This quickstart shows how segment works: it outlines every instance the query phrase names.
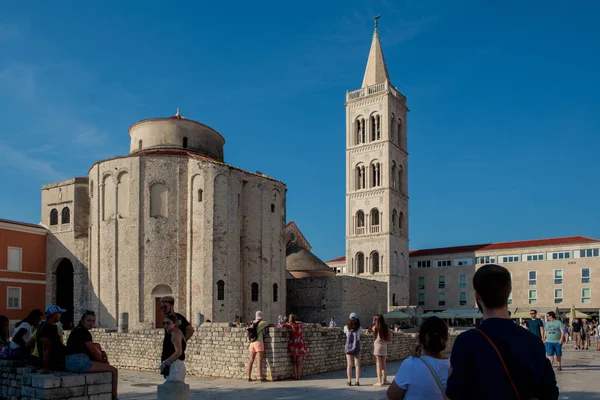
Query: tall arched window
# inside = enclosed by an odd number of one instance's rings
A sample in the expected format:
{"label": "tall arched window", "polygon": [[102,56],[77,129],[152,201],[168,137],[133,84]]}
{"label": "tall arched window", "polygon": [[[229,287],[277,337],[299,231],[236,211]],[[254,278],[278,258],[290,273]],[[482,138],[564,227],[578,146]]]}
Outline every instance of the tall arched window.
{"label": "tall arched window", "polygon": [[403,186],[403,169],[402,165],[398,165],[398,190],[402,193],[404,193]]}
{"label": "tall arched window", "polygon": [[259,292],[259,287],[258,283],[255,282],[251,284],[251,298],[253,302],[258,302]]}
{"label": "tall arched window", "polygon": [[121,218],[129,218],[129,175],[127,172],[123,172],[118,176],[117,183],[117,215]]}
{"label": "tall arched window", "polygon": [[399,217],[399,226],[400,232],[404,232],[405,226],[405,218],[403,212],[400,212]]}
{"label": "tall arched window", "polygon": [[358,234],[364,234],[365,220],[365,215],[363,211],[359,210],[356,214],[356,229],[355,233]]}
{"label": "tall arched window", "polygon": [[360,129],[361,143],[365,143],[366,141],[366,127],[365,120],[364,118],[360,120]]}
{"label": "tall arched window", "polygon": [[372,273],[379,273],[380,271],[380,261],[379,254],[377,251],[373,251],[371,254]]}
{"label": "tall arched window", "polygon": [[362,252],[358,252],[360,253],[357,253],[355,258],[356,260],[357,271],[359,274],[364,273],[364,255]]}
{"label": "tall arched window", "polygon": [[64,207],[61,212],[61,224],[66,224],[70,223],[70,210],[68,207]]}
{"label": "tall arched window", "polygon": [[393,232],[395,232],[398,225],[398,215],[396,209],[393,209],[392,216],[392,228]]}
{"label": "tall arched window", "polygon": [[381,164],[375,161],[370,164],[371,176],[370,188],[371,187],[376,187],[381,186]]}
{"label": "tall arched window", "polygon": [[398,145],[403,148],[403,131],[402,133],[403,126],[402,121],[399,117],[398,119],[397,128]]}
{"label": "tall arched window", "polygon": [[103,177],[102,186],[102,220],[108,220],[113,218],[115,213],[115,193],[116,191],[114,179],[111,175],[107,175]]}
{"label": "tall arched window", "polygon": [[50,211],[49,224],[52,225],[58,225],[58,213],[57,209],[53,209]]}
{"label": "tall arched window", "polygon": [[217,300],[224,300],[225,294],[224,286],[225,284],[223,280],[219,280],[217,283]]}
{"label": "tall arched window", "polygon": [[373,141],[381,139],[381,124],[380,115],[376,114],[371,116],[370,119],[371,125],[370,123],[371,133],[371,141]]}
{"label": "tall arched window", "polygon": [[203,191],[202,189],[198,189],[197,194],[197,200],[198,202],[202,202],[203,198]]}
{"label": "tall arched window", "polygon": [[392,142],[394,142],[396,141],[395,132],[395,128],[396,124],[395,115],[393,114],[391,114],[391,119],[389,137]]}
{"label": "tall arched window", "polygon": [[366,188],[366,173],[364,164],[360,164],[356,166],[355,170],[356,176],[356,180],[355,184],[356,190],[358,190]]}
{"label": "tall arched window", "polygon": [[277,284],[273,284],[273,302],[277,302],[278,300],[278,286]]}
{"label": "tall arched window", "polygon": [[375,209],[372,209],[370,215],[371,227],[370,232],[372,233],[376,233],[380,232],[380,218],[379,211],[377,208],[373,208]]}
{"label": "tall arched window", "polygon": [[390,174],[391,180],[391,184],[392,188],[396,189],[396,165],[395,161],[392,161],[391,172],[391,176]]}
{"label": "tall arched window", "polygon": [[138,143],[138,150],[142,150],[143,145],[143,141],[141,140],[139,140]]}
{"label": "tall arched window", "polygon": [[187,137],[183,137],[183,148],[186,149],[187,149],[188,145],[188,139]]}
{"label": "tall arched window", "polygon": [[160,183],[154,183],[150,188],[150,217],[168,217],[168,192],[167,188],[164,184]]}

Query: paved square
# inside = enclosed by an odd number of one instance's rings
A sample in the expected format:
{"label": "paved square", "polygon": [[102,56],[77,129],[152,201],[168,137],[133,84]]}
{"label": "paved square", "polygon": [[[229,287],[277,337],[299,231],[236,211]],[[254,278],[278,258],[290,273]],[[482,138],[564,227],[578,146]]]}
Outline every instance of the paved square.
{"label": "paved square", "polygon": [[[312,400],[337,398],[386,399],[386,389],[370,386],[377,381],[374,365],[361,367],[361,387],[346,387],[345,370],[307,377],[300,381],[289,380],[263,383],[217,378],[204,378],[190,377],[185,381],[191,386],[191,399],[254,399],[258,398],[291,400],[308,398]],[[566,350],[564,354],[563,371],[556,373],[560,389],[560,399],[591,400],[600,400],[600,353],[593,350],[584,351]],[[164,381],[160,375],[152,373],[120,370],[119,395],[120,399],[156,399],[156,386]],[[402,362],[388,363],[389,380],[391,380]]]}

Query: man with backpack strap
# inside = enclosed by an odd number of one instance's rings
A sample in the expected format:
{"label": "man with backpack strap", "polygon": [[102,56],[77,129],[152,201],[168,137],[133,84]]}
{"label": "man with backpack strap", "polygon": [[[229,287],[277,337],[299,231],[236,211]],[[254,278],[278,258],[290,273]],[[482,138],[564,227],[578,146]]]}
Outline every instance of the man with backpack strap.
{"label": "man with backpack strap", "polygon": [[262,383],[266,381],[263,375],[262,367],[264,358],[265,347],[264,346],[264,330],[273,326],[267,322],[263,321],[263,315],[262,311],[256,311],[255,320],[248,324],[247,324],[246,328],[249,345],[250,357],[248,367],[248,382],[252,381],[252,369],[255,359],[258,353],[258,371],[259,379]]}

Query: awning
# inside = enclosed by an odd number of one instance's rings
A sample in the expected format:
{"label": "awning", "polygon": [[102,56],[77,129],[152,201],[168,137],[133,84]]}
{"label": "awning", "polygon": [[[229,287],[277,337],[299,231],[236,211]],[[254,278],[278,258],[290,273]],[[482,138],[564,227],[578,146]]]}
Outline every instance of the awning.
{"label": "awning", "polygon": [[383,315],[385,319],[402,319],[411,318],[411,316],[399,310],[395,310]]}
{"label": "awning", "polygon": [[456,314],[456,318],[460,318],[471,319],[476,318],[474,319],[479,319],[483,318],[483,314],[479,312],[466,312],[462,313]]}

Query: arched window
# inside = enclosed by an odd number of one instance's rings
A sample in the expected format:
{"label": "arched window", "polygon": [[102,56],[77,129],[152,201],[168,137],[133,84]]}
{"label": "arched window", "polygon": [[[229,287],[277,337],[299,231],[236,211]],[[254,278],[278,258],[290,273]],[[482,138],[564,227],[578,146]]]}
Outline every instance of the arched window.
{"label": "arched window", "polygon": [[403,186],[403,169],[402,165],[398,165],[398,181],[397,186],[398,184],[398,190],[402,193],[404,193]]}
{"label": "arched window", "polygon": [[223,280],[219,280],[217,283],[217,300],[224,300],[225,294],[224,286],[225,284]]}
{"label": "arched window", "polygon": [[398,215],[396,209],[393,209],[392,216],[392,226],[393,232],[395,232],[398,225]]}
{"label": "arched window", "polygon": [[355,144],[360,144],[364,142],[363,137],[363,132],[364,126],[363,128],[364,120],[358,119],[355,122]]}
{"label": "arched window", "polygon": [[50,212],[50,217],[49,224],[52,225],[58,225],[58,213],[57,209],[52,209]]}
{"label": "arched window", "polygon": [[380,261],[379,254],[377,251],[373,251],[371,254],[372,273],[379,273],[380,271]]}
{"label": "arched window", "polygon": [[395,161],[392,161],[391,172],[391,176],[390,174],[391,180],[391,184],[392,188],[396,189],[396,165]]}
{"label": "arched window", "polygon": [[402,120],[398,118],[397,129],[398,145],[401,147],[403,147],[403,135],[402,131],[403,127]]}
{"label": "arched window", "polygon": [[371,141],[373,141],[381,139],[381,127],[380,129],[381,124],[380,115],[376,114],[371,116],[370,119],[371,125],[370,123],[371,133]]}
{"label": "arched window", "polygon": [[129,218],[129,176],[127,172],[123,172],[118,176],[117,189],[117,215],[121,218]]}
{"label": "arched window", "polygon": [[366,188],[366,175],[365,166],[361,164],[360,164],[355,167],[356,180],[355,184],[356,190],[358,190]]}
{"label": "arched window", "polygon": [[359,274],[364,273],[364,254],[361,252],[360,252],[356,254],[356,261],[357,271]]}
{"label": "arched window", "polygon": [[258,283],[255,282],[251,284],[251,298],[253,302],[258,302],[259,292],[259,287]]}
{"label": "arched window", "polygon": [[271,212],[274,213],[275,211],[275,205],[273,204],[271,204]]}
{"label": "arched window", "polygon": [[197,200],[198,202],[202,202],[203,198],[203,191],[202,189],[198,189],[197,194]]}
{"label": "arched window", "polygon": [[188,145],[188,139],[187,137],[183,137],[183,148],[186,149],[187,149]]}
{"label": "arched window", "polygon": [[372,209],[370,215],[371,227],[370,232],[373,233],[379,233],[380,231],[379,221],[380,219],[379,211],[377,208],[373,208],[375,209]]}
{"label": "arched window", "polygon": [[107,174],[103,179],[102,184],[102,220],[108,220],[114,217],[115,211],[115,191],[116,193],[115,183],[113,177]]}
{"label": "arched window", "polygon": [[365,215],[363,211],[359,210],[356,214],[356,229],[355,233],[358,234],[364,234],[365,220]]}
{"label": "arched window", "polygon": [[399,217],[399,226],[400,232],[403,232],[405,228],[405,218],[403,212],[400,212]]}
{"label": "arched window", "polygon": [[376,187],[381,186],[381,164],[378,162],[372,162],[370,166],[371,174],[371,178],[370,187]]}
{"label": "arched window", "polygon": [[138,150],[142,150],[142,146],[143,144],[142,140],[139,140],[138,143]]}
{"label": "arched window", "polygon": [[154,183],[150,188],[150,217],[168,217],[168,192],[167,188],[164,184],[160,183]]}
{"label": "arched window", "polygon": [[360,121],[360,129],[359,133],[360,137],[360,143],[365,143],[366,141],[366,127],[365,120],[363,117]]}
{"label": "arched window", "polygon": [[278,286],[277,284],[273,284],[273,302],[277,302],[278,300]]}
{"label": "arched window", "polygon": [[61,212],[61,224],[69,224],[70,222],[70,210],[68,207],[64,207]]}
{"label": "arched window", "polygon": [[391,128],[389,133],[389,137],[392,142],[394,142],[396,141],[395,132],[396,121],[395,120],[395,115],[393,114],[391,114],[391,122],[390,126]]}

